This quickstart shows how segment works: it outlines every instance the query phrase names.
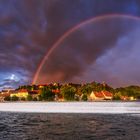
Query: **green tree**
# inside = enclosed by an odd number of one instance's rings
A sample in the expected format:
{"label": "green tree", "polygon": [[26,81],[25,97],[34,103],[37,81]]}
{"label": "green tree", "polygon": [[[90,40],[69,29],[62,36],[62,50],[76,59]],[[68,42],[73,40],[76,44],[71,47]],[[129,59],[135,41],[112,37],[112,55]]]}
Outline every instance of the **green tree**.
{"label": "green tree", "polygon": [[24,101],[26,100],[25,97],[23,97],[19,100]]}
{"label": "green tree", "polygon": [[7,97],[4,97],[5,102],[6,101],[10,101],[11,100],[10,96],[5,96]]}
{"label": "green tree", "polygon": [[45,89],[44,87],[41,91],[41,95],[40,93],[42,100],[47,101],[54,101],[55,95],[50,88],[45,87]]}
{"label": "green tree", "polygon": [[87,84],[83,86],[82,85],[81,90],[82,94],[84,94],[89,95],[92,91],[93,89],[91,85],[89,84]]}
{"label": "green tree", "polygon": [[27,97],[27,101],[32,101],[32,96],[29,94]]}
{"label": "green tree", "polygon": [[19,97],[18,97],[14,95],[14,96],[11,97],[11,101],[18,101],[19,99]]}
{"label": "green tree", "polygon": [[37,101],[37,97],[35,97],[34,96],[33,101]]}
{"label": "green tree", "polygon": [[83,94],[82,97],[82,101],[87,101],[88,99],[86,94]]}
{"label": "green tree", "polygon": [[66,101],[73,101],[75,99],[76,89],[76,88],[69,85],[67,86],[62,86],[60,90],[61,92],[61,93]]}
{"label": "green tree", "polygon": [[118,93],[115,93],[114,97],[113,95],[113,100],[121,100],[121,92],[117,92]]}
{"label": "green tree", "polygon": [[42,101],[43,100],[41,95],[42,94],[38,95],[37,99],[39,100],[37,101]]}

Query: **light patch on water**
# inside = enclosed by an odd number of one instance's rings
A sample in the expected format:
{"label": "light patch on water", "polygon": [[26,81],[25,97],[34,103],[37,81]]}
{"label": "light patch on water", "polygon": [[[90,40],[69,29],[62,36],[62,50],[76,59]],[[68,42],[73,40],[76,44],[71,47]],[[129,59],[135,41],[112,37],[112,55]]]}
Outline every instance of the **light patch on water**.
{"label": "light patch on water", "polygon": [[5,102],[7,103],[0,103],[0,111],[17,112],[25,112],[44,113],[101,113],[106,114],[104,113],[117,114],[121,114],[125,113],[136,114],[140,115],[140,103],[138,102],[15,102],[11,103]]}

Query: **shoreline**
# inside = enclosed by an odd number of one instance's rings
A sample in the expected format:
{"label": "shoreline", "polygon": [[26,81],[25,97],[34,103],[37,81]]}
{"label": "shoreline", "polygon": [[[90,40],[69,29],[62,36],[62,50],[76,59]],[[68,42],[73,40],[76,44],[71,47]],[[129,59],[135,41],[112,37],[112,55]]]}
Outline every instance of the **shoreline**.
{"label": "shoreline", "polygon": [[16,112],[35,113],[90,113],[109,114],[124,114],[128,113],[135,114],[140,114],[140,103],[136,101],[137,102],[119,102],[109,101],[89,102],[41,102],[30,102],[24,101],[26,102],[6,102],[0,103],[0,112]]}

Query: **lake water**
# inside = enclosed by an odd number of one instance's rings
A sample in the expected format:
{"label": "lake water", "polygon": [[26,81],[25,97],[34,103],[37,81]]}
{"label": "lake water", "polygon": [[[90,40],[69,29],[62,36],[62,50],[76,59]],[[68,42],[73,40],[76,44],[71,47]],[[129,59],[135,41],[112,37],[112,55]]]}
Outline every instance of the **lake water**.
{"label": "lake water", "polygon": [[14,113],[0,113],[0,139],[3,140],[58,140],[111,140],[139,140],[140,138],[140,116],[138,115],[124,114],[126,115],[119,114],[115,115],[111,114],[36,114]]}
{"label": "lake water", "polygon": [[[135,102],[136,111],[137,113],[115,113],[117,114],[111,113],[85,113],[87,114],[81,113],[20,113],[4,112],[0,112],[0,140],[56,140],[139,140],[140,138],[140,114],[138,109],[140,104],[139,102]],[[130,106],[130,103],[126,103],[123,106],[124,109],[126,105],[126,108],[132,111],[134,109],[133,106]],[[98,104],[96,107],[101,105]],[[121,106],[123,105],[120,102]]]}

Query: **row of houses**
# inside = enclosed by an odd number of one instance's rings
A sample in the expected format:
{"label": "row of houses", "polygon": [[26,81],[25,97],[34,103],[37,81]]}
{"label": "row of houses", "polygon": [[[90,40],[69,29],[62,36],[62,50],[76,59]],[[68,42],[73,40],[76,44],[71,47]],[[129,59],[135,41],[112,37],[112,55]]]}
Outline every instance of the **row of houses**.
{"label": "row of houses", "polygon": [[[24,98],[26,99],[28,95],[31,95],[34,99],[35,97],[37,98],[39,94],[39,90],[37,90],[29,91],[25,89],[22,89],[18,90],[14,91],[16,90],[14,90],[6,92],[6,91],[1,93],[0,96],[0,101],[4,101],[4,98],[8,96],[13,97],[13,96],[17,96],[19,98]],[[110,92],[106,91],[96,92],[92,91],[90,95],[88,95],[87,100],[90,101],[95,101],[108,100],[112,100],[113,98],[113,94]],[[52,91],[55,95],[55,99],[53,100],[58,101],[64,101],[63,96],[61,94],[59,89],[55,89],[57,90],[52,90]],[[133,97],[121,96],[121,100],[134,100],[134,98]],[[81,95],[80,97],[79,95],[79,100],[81,100],[83,95]]]}
{"label": "row of houses", "polygon": [[[11,90],[3,91],[0,95],[0,101],[4,101],[4,98],[7,96],[14,97],[12,96],[17,96],[19,98],[24,98],[26,99],[28,95],[31,95],[34,99],[34,97],[38,97],[39,93],[39,90],[35,90],[29,91],[26,89],[21,89],[17,90]],[[101,100],[112,100],[113,98],[113,94],[107,91],[96,92],[92,91],[90,95],[88,97],[88,101]],[[51,91],[55,94],[55,101],[64,101],[64,100],[61,94],[59,89],[56,89]],[[81,99],[82,99],[82,95],[81,97],[78,98]]]}
{"label": "row of houses", "polygon": [[[30,90],[24,89],[20,89],[18,90],[5,90],[0,93],[0,101],[4,101],[4,98],[8,96],[10,97],[14,97],[15,96],[19,98],[19,99],[24,98],[26,99],[30,94],[32,97],[33,98],[37,98],[40,93],[39,90]],[[63,98],[58,94],[60,94],[60,90],[58,89],[54,90],[51,91],[54,93],[56,93],[54,94],[59,96],[57,96],[57,100],[59,100],[58,97],[59,97]]]}
{"label": "row of houses", "polygon": [[[36,93],[32,91],[29,91],[25,89],[21,89],[19,90],[5,90],[1,92],[0,97],[0,101],[4,101],[4,98],[8,96],[11,97],[15,96],[19,98],[27,98],[28,95],[34,95],[32,96],[37,95],[38,95],[37,91]],[[33,92],[33,93],[32,94],[32,92]]]}

